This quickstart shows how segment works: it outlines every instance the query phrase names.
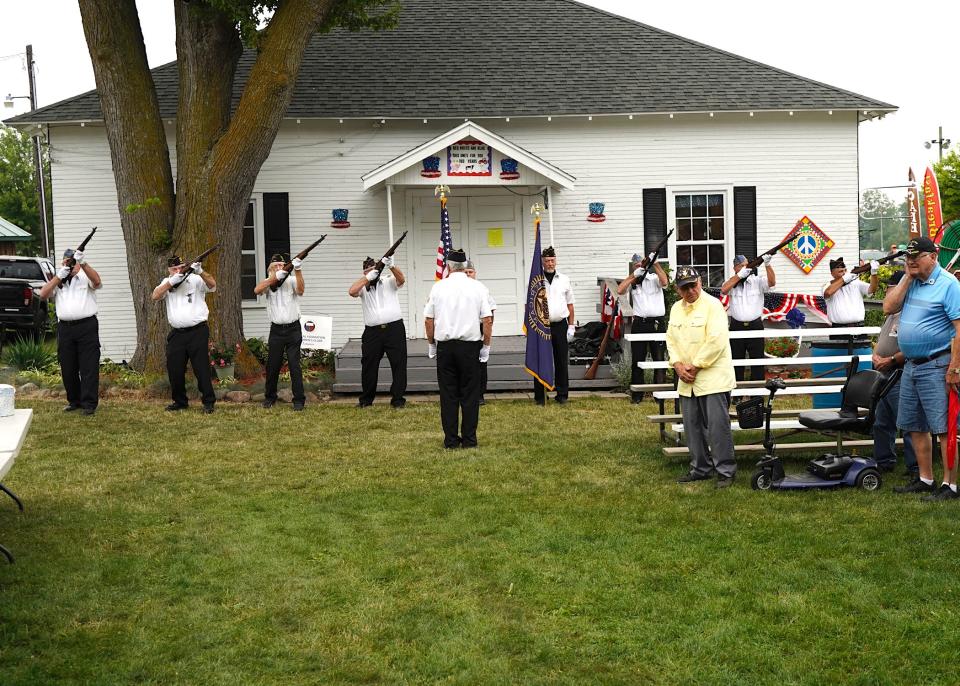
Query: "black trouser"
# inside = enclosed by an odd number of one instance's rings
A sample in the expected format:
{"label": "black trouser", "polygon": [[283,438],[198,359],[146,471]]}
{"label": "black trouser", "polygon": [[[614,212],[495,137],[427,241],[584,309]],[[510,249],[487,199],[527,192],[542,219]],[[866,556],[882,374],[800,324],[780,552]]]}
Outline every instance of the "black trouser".
{"label": "black trouser", "polygon": [[[750,359],[755,360],[764,358],[764,338],[736,338],[730,337],[730,344],[732,359]],[[729,329],[731,333],[736,331],[759,330],[765,329],[761,317],[748,322],[742,322],[731,317],[729,317]],[[764,380],[764,369],[763,365],[750,366],[751,374],[751,380]],[[747,368],[742,366],[735,366],[735,376],[737,381],[744,381]]]}
{"label": "black trouser", "polygon": [[167,338],[166,362],[173,402],[184,407],[188,404],[185,386],[185,376],[187,363],[189,359],[197,380],[203,404],[212,406],[216,400],[211,378],[208,344],[209,338],[209,330],[207,321],[191,327],[182,329],[173,328]]}
{"label": "black trouser", "polygon": [[[480,368],[479,355],[482,341],[469,341],[452,340],[437,343],[437,374],[440,396],[441,421],[444,433],[444,444],[445,448],[466,447],[475,447],[477,443],[476,433],[479,416],[480,382]],[[459,420],[462,411],[462,422]]]}
{"label": "black trouser", "polygon": [[[659,341],[639,341],[631,343],[631,384],[644,384],[644,370],[639,367],[638,363],[647,359],[648,351],[653,361],[662,361],[664,357],[664,343]],[[664,317],[642,317],[634,316],[631,327],[631,333],[637,334],[644,333],[661,333],[666,331]],[[653,374],[654,383],[666,383],[666,369],[656,369]],[[643,392],[636,392],[631,395],[638,398],[643,396]]]}
{"label": "black trouser", "polygon": [[[555,387],[557,400],[567,399],[569,392],[569,345],[567,339],[567,331],[568,325],[567,320],[550,323],[554,365]],[[545,393],[543,384],[535,379],[534,384],[535,400],[539,403],[545,402]]]}
{"label": "black trouser", "polygon": [[72,321],[59,321],[57,329],[58,357],[64,386],[69,404],[87,409],[96,409],[98,405],[100,345],[98,330],[98,321],[95,315],[80,320]]}
{"label": "black trouser", "polygon": [[390,364],[392,379],[391,390],[391,405],[403,405],[407,382],[407,347],[404,324],[401,319],[387,324],[365,327],[362,337],[361,374],[362,391],[358,401],[363,405],[372,404],[375,398],[378,378],[378,370],[381,359],[385,353]]}
{"label": "black trouser", "polygon": [[278,324],[272,323],[268,339],[268,356],[266,372],[265,393],[265,399],[276,401],[278,380],[284,356],[286,354],[291,380],[294,402],[301,405],[305,403],[305,396],[300,356],[302,339],[301,327],[299,320],[289,324]]}
{"label": "black trouser", "polygon": [[480,362],[480,374],[481,384],[480,397],[482,398],[485,394],[487,390],[488,377],[487,362]]}

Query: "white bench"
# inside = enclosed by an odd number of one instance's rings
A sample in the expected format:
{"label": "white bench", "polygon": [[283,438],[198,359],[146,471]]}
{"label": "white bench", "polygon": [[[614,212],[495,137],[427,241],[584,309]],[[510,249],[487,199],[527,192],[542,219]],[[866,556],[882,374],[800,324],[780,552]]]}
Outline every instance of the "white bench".
{"label": "white bench", "polygon": [[[10,471],[22,446],[32,420],[33,413],[32,409],[17,409],[12,416],[0,417],[0,481]],[[0,483],[0,490],[10,496],[16,503],[20,511],[23,511],[23,504],[15,494]],[[10,563],[15,562],[12,553],[0,544],[0,554],[4,555]]]}

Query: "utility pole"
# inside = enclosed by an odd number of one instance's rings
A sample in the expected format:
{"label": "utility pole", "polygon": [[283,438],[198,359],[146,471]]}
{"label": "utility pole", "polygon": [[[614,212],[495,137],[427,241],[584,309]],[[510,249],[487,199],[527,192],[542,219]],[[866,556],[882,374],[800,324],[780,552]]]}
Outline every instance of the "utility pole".
{"label": "utility pole", "polygon": [[[40,201],[40,210],[43,232],[42,236],[43,254],[48,258],[52,257],[49,242],[49,234],[45,180],[40,142],[40,132],[38,131],[31,135],[33,143],[38,192]],[[31,110],[37,110],[35,74],[32,45],[26,45],[26,57],[29,86],[29,94]]]}
{"label": "utility pole", "polygon": [[933,140],[925,141],[924,145],[928,149],[934,145],[936,145],[938,150],[938,160],[942,163],[943,151],[951,146],[951,140],[943,137],[942,125],[938,127],[938,138]]}

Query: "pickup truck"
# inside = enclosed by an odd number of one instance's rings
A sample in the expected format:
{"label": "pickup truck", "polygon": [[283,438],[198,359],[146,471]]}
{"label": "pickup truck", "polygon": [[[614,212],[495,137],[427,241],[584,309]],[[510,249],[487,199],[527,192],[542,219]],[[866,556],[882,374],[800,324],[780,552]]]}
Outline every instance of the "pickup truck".
{"label": "pickup truck", "polygon": [[52,264],[47,258],[0,255],[0,327],[6,330],[13,329],[30,334],[39,340],[47,330],[48,318],[47,303],[36,296],[40,289],[56,272]]}

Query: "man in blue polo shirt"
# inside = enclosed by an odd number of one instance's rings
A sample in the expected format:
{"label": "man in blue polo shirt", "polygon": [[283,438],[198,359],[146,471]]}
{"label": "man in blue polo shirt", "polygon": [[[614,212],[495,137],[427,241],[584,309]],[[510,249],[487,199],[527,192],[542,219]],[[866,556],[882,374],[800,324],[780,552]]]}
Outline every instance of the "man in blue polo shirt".
{"label": "man in blue polo shirt", "polygon": [[[960,383],[960,345],[956,345],[960,331],[960,283],[938,265],[935,245],[928,237],[913,239],[907,246],[906,275],[885,297],[883,308],[885,315],[901,312],[898,333],[899,346],[906,359],[902,378],[898,410],[898,428],[910,433],[919,467],[919,476],[904,487],[894,489],[899,493],[930,493],[924,500],[932,501],[957,499],[956,468],[948,469],[945,434],[948,428],[948,391],[955,391]],[[938,489],[934,486],[931,435],[939,435],[944,468],[943,485]]]}

